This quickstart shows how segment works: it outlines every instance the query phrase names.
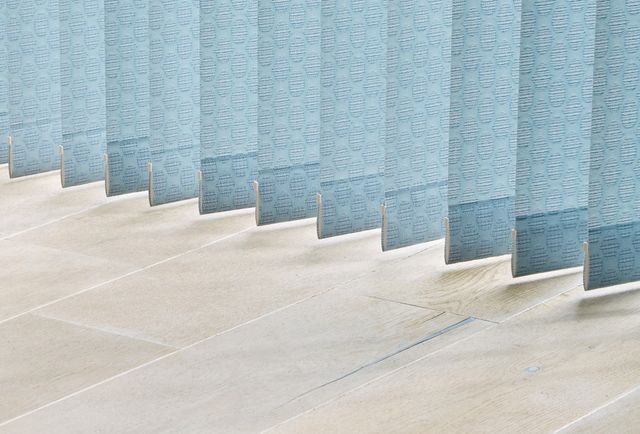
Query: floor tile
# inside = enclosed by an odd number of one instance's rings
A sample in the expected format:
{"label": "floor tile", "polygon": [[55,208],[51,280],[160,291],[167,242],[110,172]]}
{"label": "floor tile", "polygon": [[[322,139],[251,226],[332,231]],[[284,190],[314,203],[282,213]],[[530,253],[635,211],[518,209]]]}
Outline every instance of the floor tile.
{"label": "floor tile", "polygon": [[118,199],[106,199],[103,183],[93,183],[81,186],[63,189],[60,184],[59,171],[19,178],[9,179],[7,166],[0,166],[0,228],[0,238],[4,238],[31,228],[56,221],[62,218],[105,203],[116,201]]}
{"label": "floor tile", "polygon": [[595,409],[572,422],[565,428],[560,431],[563,433],[575,433],[598,434],[605,433],[632,434],[637,433],[640,425],[640,412],[637,411],[640,407],[640,385],[633,388],[621,395],[614,397],[601,408]]}
{"label": "floor tile", "polygon": [[552,432],[626,391],[640,377],[640,334],[640,291],[614,293],[586,294],[580,288],[570,292],[507,321],[475,334],[394,373],[353,391],[277,427],[274,432],[464,432],[510,433],[515,432]]}
{"label": "floor tile", "polygon": [[212,241],[255,226],[252,209],[202,216],[198,215],[198,208],[195,199],[150,208],[146,196],[132,195],[69,218],[41,229],[30,231],[13,239],[15,240],[113,260],[122,261],[142,267],[204,245]]}
{"label": "floor tile", "polygon": [[[32,315],[26,315],[15,320],[0,324],[0,388],[0,423],[105,379],[156,358],[171,351],[171,348],[90,329]],[[49,428],[45,428],[40,432],[48,432]]]}
{"label": "floor tile", "polygon": [[0,240],[0,300],[0,322],[14,316],[42,305],[86,289],[122,275],[135,269],[133,266],[116,261],[109,261],[91,256],[61,251],[57,249],[26,244],[10,240]]}
{"label": "floor tile", "polygon": [[97,430],[104,432],[256,432],[383,373],[394,369],[409,356],[416,358],[486,327],[486,323],[469,321],[454,315],[364,297],[343,295],[337,290],[321,295],[257,321],[201,343],[133,372],[54,405],[8,426],[8,432],[35,431],[52,427],[49,432],[77,433]]}
{"label": "floor tile", "polygon": [[415,253],[419,248],[385,254],[379,250],[379,231],[363,233],[339,240],[320,242],[316,239],[314,220],[267,228],[256,228],[197,251],[48,307],[42,311],[49,316],[102,328],[109,327],[127,331],[130,335],[161,342],[174,346],[184,346],[236,326],[272,311],[328,290],[344,282],[375,269],[378,265]]}
{"label": "floor tile", "polygon": [[582,284],[581,269],[572,269],[523,277],[515,279],[511,277],[510,257],[500,257],[447,266],[443,260],[442,241],[439,245],[419,253],[397,263],[380,266],[374,274],[365,276],[352,283],[352,289],[356,292],[435,309],[496,322],[504,320],[549,298]]}

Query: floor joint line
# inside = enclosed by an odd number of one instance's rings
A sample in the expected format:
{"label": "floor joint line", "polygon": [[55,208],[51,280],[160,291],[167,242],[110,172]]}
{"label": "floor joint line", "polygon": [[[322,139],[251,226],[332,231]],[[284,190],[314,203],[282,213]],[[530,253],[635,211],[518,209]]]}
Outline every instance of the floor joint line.
{"label": "floor joint line", "polygon": [[[443,335],[449,332],[476,320],[472,317],[468,317],[462,320],[431,333],[417,341],[411,343],[356,368],[334,379],[312,388],[292,398],[282,405],[280,407],[295,401],[301,398],[325,387],[338,382],[368,368],[369,368],[387,360],[401,353],[409,350],[420,345]],[[439,317],[446,312],[443,312],[435,317]]]}
{"label": "floor joint line", "polygon": [[44,223],[39,224],[11,234],[2,237],[0,240],[10,240],[14,238],[29,232],[46,227],[53,224],[58,223],[72,217],[88,212],[101,207],[107,204],[107,202],[103,203],[76,211]]}
{"label": "floor joint line", "polygon": [[114,331],[77,322],[46,315],[39,313],[32,313],[31,315],[48,320],[54,321],[69,325],[110,335],[133,340],[165,347],[174,350],[179,349],[179,347],[166,343],[139,337],[118,333]]}
{"label": "floor joint line", "polygon": [[368,386],[378,381],[382,380],[433,356],[440,353],[449,348],[463,343],[482,334],[501,326],[506,321],[512,319],[527,312],[532,309],[537,307],[580,287],[579,285],[570,288],[546,299],[510,316],[501,322],[489,322],[489,326],[466,337],[460,339],[408,363],[372,379],[353,388],[337,395],[329,399],[302,412],[297,414],[261,431],[261,433],[270,432],[283,425],[318,409],[324,407],[341,398]]}
{"label": "floor joint line", "polygon": [[[365,297],[380,301],[398,304],[406,306],[418,308],[424,310],[429,310],[429,311],[445,313],[445,311],[443,311],[424,306],[419,305],[401,301],[397,300],[390,299],[374,295],[365,295]],[[462,316],[462,315],[455,314],[455,315]]]}
{"label": "floor joint line", "polygon": [[553,432],[553,434],[559,433],[567,429],[585,419],[591,416],[625,398],[635,392],[640,390],[640,384],[639,384],[623,393],[608,401],[588,412],[582,416],[566,424]]}
{"label": "floor joint line", "polygon": [[42,304],[7,318],[0,320],[0,325],[4,323],[15,319],[27,314],[43,309],[52,305],[88,292],[101,287],[137,274],[143,271],[156,267],[165,263],[201,250],[256,228],[252,226],[240,231],[230,234],[209,242],[201,246],[188,250],[137,269],[81,290]]}
{"label": "floor joint line", "polygon": [[[270,316],[317,297],[328,293],[337,290],[340,286],[348,284],[366,275],[367,271],[365,271],[350,279],[337,283],[323,291],[313,294],[244,322],[182,347],[176,349],[156,358],[144,363],[85,387],[79,390],[47,403],[14,417],[4,421],[0,421],[0,428],[49,407],[126,375],[161,361],[167,358],[192,348],[217,337],[221,336]],[[246,229],[222,238],[195,249],[176,256],[177,257],[199,250],[214,244],[223,240],[256,228],[253,226]],[[0,322],[0,324],[9,320],[32,312],[43,307],[39,307]],[[76,293],[64,298],[66,299],[80,294]],[[174,257],[159,261],[163,263],[173,258]],[[158,263],[145,267],[145,269],[160,264]],[[399,258],[389,262],[394,262],[405,258]],[[86,289],[79,293],[83,293],[91,289]],[[126,275],[135,274],[132,271]],[[109,284],[106,282],[97,286]]]}

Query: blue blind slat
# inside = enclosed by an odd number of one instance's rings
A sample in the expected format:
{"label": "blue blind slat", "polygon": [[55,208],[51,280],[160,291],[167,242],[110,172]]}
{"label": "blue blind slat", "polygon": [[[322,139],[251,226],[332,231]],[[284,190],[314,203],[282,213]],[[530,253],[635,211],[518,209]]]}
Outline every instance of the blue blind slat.
{"label": "blue blind slat", "polygon": [[61,100],[62,144],[64,150],[63,175],[63,186],[71,186],[104,179],[103,156],[106,148],[105,60],[104,53],[104,0],[60,0]]}
{"label": "blue blind slat", "polygon": [[320,81],[320,0],[293,0],[286,2],[271,0],[258,0],[258,8],[258,180],[259,194],[256,215],[259,225],[311,217],[317,213],[316,195],[319,190]]}
{"label": "blue blind slat", "polygon": [[444,232],[443,222],[447,209],[448,148],[449,132],[451,40],[451,2],[446,0],[388,0],[387,80],[385,160],[385,206],[382,236],[382,244],[384,251],[441,238]]}
{"label": "blue blind slat", "polygon": [[[8,32],[4,31],[0,33],[0,164],[8,163],[8,155],[7,140],[9,133],[9,123],[8,100],[9,95],[8,82],[8,55],[6,36]],[[0,0],[0,28],[7,29],[7,0]]]}
{"label": "blue blind slat", "polygon": [[152,205],[167,203],[197,196],[197,180],[196,173],[200,166],[200,101],[199,0],[177,0],[170,2],[162,0],[149,0],[149,44],[150,128],[149,147],[152,166],[150,200]]}
{"label": "blue blind slat", "polygon": [[8,0],[6,4],[6,46],[8,55],[9,107],[10,132],[13,139],[10,158],[10,174],[15,177],[54,170],[60,168],[59,147],[62,141],[61,125],[60,58],[60,34],[59,5],[57,0]]}
{"label": "blue blind slat", "polygon": [[582,244],[587,238],[587,207],[595,26],[595,0],[576,3],[569,0],[542,2],[531,0],[523,0],[519,95],[518,138],[516,178],[516,226],[517,235],[514,252],[513,271],[516,276],[581,265],[583,261]]}
{"label": "blue blind slat", "polygon": [[349,0],[322,1],[322,43],[320,173],[321,208],[318,215],[318,236],[322,238],[380,227],[381,219],[380,206],[384,200],[384,151],[386,40],[386,1],[372,0],[357,1]]}
{"label": "blue blind slat", "polygon": [[149,185],[147,166],[150,159],[150,144],[149,117],[150,111],[149,96],[149,21],[148,0],[105,0],[106,120],[108,166],[107,189],[110,195],[115,195],[147,190]]}
{"label": "blue blind slat", "polygon": [[201,161],[200,212],[205,213],[252,207],[256,204],[253,183],[258,177],[257,161],[257,119],[258,101],[257,38],[258,2],[237,2],[230,0],[200,0],[200,45],[201,103]]}
{"label": "blue blind slat", "polygon": [[446,255],[449,263],[507,254],[511,249],[511,232],[514,222],[515,168],[520,20],[520,0],[506,0],[486,1],[478,0],[453,0],[450,133],[449,146],[448,207],[449,234]]}
{"label": "blue blind slat", "polygon": [[638,85],[640,50],[640,3],[621,0],[597,0],[592,130],[588,208],[588,266],[585,270],[585,288],[592,289],[633,281],[640,280],[640,182],[640,146],[637,130],[640,89]]}

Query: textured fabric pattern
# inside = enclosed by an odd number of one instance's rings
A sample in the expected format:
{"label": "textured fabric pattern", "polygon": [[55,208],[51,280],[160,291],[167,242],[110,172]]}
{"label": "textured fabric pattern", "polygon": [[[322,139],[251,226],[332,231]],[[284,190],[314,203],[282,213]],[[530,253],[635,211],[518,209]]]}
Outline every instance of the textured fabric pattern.
{"label": "textured fabric pattern", "polygon": [[588,259],[585,271],[585,289],[593,289],[640,279],[640,170],[640,141],[638,137],[638,102],[640,98],[640,74],[639,70],[640,48],[640,2],[627,0],[597,0],[597,7],[591,153],[589,187]]}
{"label": "textured fabric pattern", "polygon": [[448,230],[446,258],[449,263],[507,254],[511,249],[511,231],[514,225],[515,165],[517,129],[517,110],[520,20],[520,0],[506,0],[485,1],[480,0],[453,0],[451,98],[448,189]]}
{"label": "textured fabric pattern", "polygon": [[385,163],[385,206],[382,236],[382,249],[387,250],[440,238],[444,231],[443,221],[447,210],[447,194],[450,91],[451,33],[451,2],[446,0],[388,0],[387,81]]}
{"label": "textured fabric pattern", "polygon": [[197,196],[197,171],[200,166],[200,149],[199,50],[199,0],[149,0],[150,58],[150,157],[151,165],[149,198],[152,205],[167,203]]}
{"label": "textured fabric pattern", "polygon": [[[8,65],[7,36],[7,32],[4,31],[0,33],[0,164],[7,163],[8,152],[7,143],[9,132],[8,93],[7,67]],[[0,0],[0,28],[7,29],[7,0]]]}
{"label": "textured fabric pattern", "polygon": [[320,81],[320,0],[293,0],[286,2],[275,0],[259,0],[258,23],[258,97],[258,190],[256,217],[258,224],[266,224],[316,216],[316,195],[319,190]]}
{"label": "textured fabric pattern", "polygon": [[104,179],[103,157],[106,147],[106,123],[104,37],[104,0],[60,0],[61,94],[61,112],[63,156],[62,167],[62,186],[71,186]]}
{"label": "textured fabric pattern", "polygon": [[5,34],[8,54],[9,106],[10,131],[12,138],[10,161],[10,175],[16,177],[54,170],[60,168],[59,147],[62,141],[60,115],[61,110],[60,81],[60,38],[59,5],[57,0],[8,0],[6,5],[7,25]]}
{"label": "textured fabric pattern", "polygon": [[147,165],[150,160],[149,137],[149,21],[148,0],[105,0],[105,49],[106,67],[107,151],[108,161],[106,177],[106,189],[109,196],[145,190],[149,187]]}
{"label": "textured fabric pattern", "polygon": [[199,206],[202,213],[206,213],[251,207],[255,206],[255,194],[252,184],[258,177],[257,161],[257,121],[258,99],[257,29],[258,5],[256,1],[241,2],[232,0],[200,0],[201,103],[201,174]]}
{"label": "textured fabric pattern", "polygon": [[522,25],[520,67],[517,159],[516,170],[516,227],[517,235],[513,260],[513,271],[516,276],[582,265],[583,259],[582,244],[587,238],[587,212],[593,78],[593,63],[595,30],[595,0],[577,2],[570,0],[522,0]]}
{"label": "textured fabric pattern", "polygon": [[321,208],[318,215],[318,236],[322,238],[380,227],[381,221],[380,207],[384,200],[384,149],[386,37],[386,0],[327,0],[322,2],[322,43],[321,108],[322,133],[320,142],[321,194]]}

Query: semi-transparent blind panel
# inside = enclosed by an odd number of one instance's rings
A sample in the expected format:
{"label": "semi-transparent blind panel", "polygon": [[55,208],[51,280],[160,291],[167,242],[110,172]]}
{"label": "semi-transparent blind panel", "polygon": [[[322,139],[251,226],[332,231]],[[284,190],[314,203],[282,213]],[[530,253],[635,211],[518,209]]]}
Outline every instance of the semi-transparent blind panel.
{"label": "semi-transparent blind panel", "polygon": [[597,0],[592,132],[589,187],[588,218],[588,256],[585,269],[585,289],[591,289],[633,281],[640,280],[640,175],[640,142],[637,126],[639,121],[638,104],[640,97],[639,74],[640,42],[640,2],[620,0]]}
{"label": "semi-transparent blind panel", "polygon": [[448,190],[448,229],[445,255],[448,263],[452,263],[506,254],[511,251],[511,234],[514,224],[515,172],[520,24],[520,0],[453,0],[450,128]]}
{"label": "semi-transparent blind panel", "polygon": [[320,83],[320,39],[321,33],[320,0],[293,0],[286,2],[275,0],[258,0],[258,23],[258,171],[256,207],[256,219],[259,225],[312,217],[317,214],[316,195],[319,190]]}
{"label": "semi-transparent blind panel", "polygon": [[595,0],[576,2],[569,0],[542,2],[534,0],[522,0],[522,19],[516,183],[516,234],[513,256],[513,274],[517,276],[582,265],[583,259],[583,244],[587,236],[587,213],[593,79],[593,65],[595,30]]}
{"label": "semi-transparent blind panel", "polygon": [[[0,32],[0,164],[7,163],[8,152],[7,144],[9,133],[9,123],[8,100],[9,96],[8,81],[8,73],[7,69],[8,65],[7,32]],[[7,30],[7,0],[0,0],[0,27]]]}
{"label": "semi-transparent blind panel", "polygon": [[169,2],[162,0],[149,0],[150,56],[150,150],[149,197],[151,205],[156,205],[196,197],[197,193],[197,172],[200,167],[200,97],[199,0],[176,0]]}
{"label": "semi-transparent blind panel", "polygon": [[324,0],[322,4],[322,68],[321,83],[320,198],[317,224],[319,238],[334,236],[380,227],[381,223],[380,207],[384,200],[385,89],[386,45],[386,0]]}
{"label": "semi-transparent blind panel", "polygon": [[149,186],[148,171],[148,164],[150,160],[149,125],[150,116],[149,57],[149,0],[105,0],[105,36],[107,136],[106,189],[109,196],[147,190]]}
{"label": "semi-transparent blind panel", "polygon": [[61,124],[60,38],[59,4],[57,0],[9,0],[6,4],[6,48],[8,53],[9,109],[10,133],[12,137],[9,159],[9,168],[12,178],[60,169],[59,148],[62,141]]}
{"label": "semi-transparent blind panel", "polygon": [[200,0],[200,27],[201,147],[200,212],[206,213],[251,207],[255,206],[255,192],[252,184],[258,177],[257,159],[258,65],[257,61],[258,41],[258,1],[239,2],[231,0]]}
{"label": "semi-transparent blind panel", "polygon": [[61,90],[62,152],[61,177],[63,186],[72,186],[100,180],[104,178],[103,156],[106,149],[105,55],[104,34],[104,0],[60,0],[61,66]]}
{"label": "semi-transparent blind panel", "polygon": [[450,91],[451,27],[451,2],[447,0],[388,0],[387,81],[385,161],[384,175],[385,191],[382,236],[383,249],[388,250],[440,238],[444,235],[443,221],[447,211],[447,194]]}

